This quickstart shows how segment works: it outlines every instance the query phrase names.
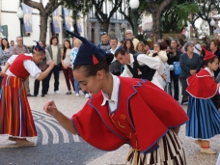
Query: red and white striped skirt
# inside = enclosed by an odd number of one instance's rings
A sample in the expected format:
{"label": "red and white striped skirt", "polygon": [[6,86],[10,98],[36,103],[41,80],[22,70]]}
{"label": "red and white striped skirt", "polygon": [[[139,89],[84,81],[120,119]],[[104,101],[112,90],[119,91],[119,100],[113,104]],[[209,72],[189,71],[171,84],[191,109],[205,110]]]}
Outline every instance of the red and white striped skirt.
{"label": "red and white striped skirt", "polygon": [[8,134],[17,137],[33,137],[37,136],[37,133],[31,111],[26,94],[24,82],[20,79],[16,77],[12,76],[9,76],[5,75],[2,83],[2,87],[0,93],[0,134]]}
{"label": "red and white striped skirt", "polygon": [[184,150],[178,137],[175,132],[171,129],[166,133],[166,135],[165,136],[161,138],[158,142],[159,148],[150,153],[145,154],[140,152],[133,149],[129,152],[126,165],[187,165],[187,163]]}

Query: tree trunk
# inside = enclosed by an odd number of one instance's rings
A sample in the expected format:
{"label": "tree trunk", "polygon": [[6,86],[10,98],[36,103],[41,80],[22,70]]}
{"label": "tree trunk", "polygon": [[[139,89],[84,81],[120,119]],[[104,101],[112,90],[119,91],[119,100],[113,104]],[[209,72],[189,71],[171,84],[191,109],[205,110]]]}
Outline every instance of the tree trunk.
{"label": "tree trunk", "polygon": [[210,30],[209,33],[210,31],[210,35],[211,37],[214,33],[214,26],[211,26],[209,23],[209,28]]}
{"label": "tree trunk", "polygon": [[161,17],[160,12],[157,12],[159,11],[155,9],[155,12],[152,12],[153,22],[153,30],[154,38],[154,42],[157,42],[158,39],[161,39],[161,34],[160,25],[160,21]]}
{"label": "tree trunk", "polygon": [[41,12],[40,15],[40,36],[39,40],[44,42],[45,44],[46,40],[47,32],[47,27],[48,15],[45,13]]}
{"label": "tree trunk", "polygon": [[109,21],[107,20],[105,20],[102,22],[103,26],[103,30],[108,33],[109,25]]}

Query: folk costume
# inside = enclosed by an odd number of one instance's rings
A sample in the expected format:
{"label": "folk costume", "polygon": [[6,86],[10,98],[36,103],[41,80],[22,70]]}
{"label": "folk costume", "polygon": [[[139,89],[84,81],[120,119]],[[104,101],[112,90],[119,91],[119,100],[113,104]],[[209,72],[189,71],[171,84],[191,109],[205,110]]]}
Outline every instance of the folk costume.
{"label": "folk costume", "polygon": [[[4,77],[2,84],[2,88],[0,92],[0,134],[8,134],[14,137],[20,138],[33,137],[37,136],[37,132],[36,128],[26,94],[24,82],[30,75],[36,79],[40,76],[41,70],[37,66],[32,60],[33,60],[32,54],[22,54],[18,55],[14,55],[7,61],[10,65]],[[36,51],[40,51],[44,48],[41,48],[37,42],[37,46],[35,48]]]}
{"label": "folk costume", "polygon": [[[189,94],[190,96],[188,105],[187,114],[189,118],[189,120],[186,124],[186,136],[192,137],[200,140],[194,141],[201,146],[201,150],[201,152],[205,151],[203,150],[202,149],[209,149],[210,145],[208,139],[209,139],[218,134],[220,134],[220,114],[213,103],[211,99],[218,91],[218,86],[216,82],[214,80],[214,72],[212,71],[207,67],[201,69],[198,73],[192,76],[187,79],[188,86],[186,90]],[[214,54],[205,50],[206,52],[205,56],[203,60],[209,60],[216,57]]]}
{"label": "folk costume", "polygon": [[[102,91],[92,96],[85,105],[82,110],[72,116],[72,122],[75,128],[83,139],[95,147],[100,149],[109,151],[114,150],[125,144],[129,144],[132,148],[127,157],[127,165],[177,165],[186,165],[186,160],[184,150],[176,134],[172,128],[177,127],[186,122],[188,119],[184,111],[174,99],[149,81],[138,79],[123,77],[119,77],[112,75],[113,81],[113,89],[111,97],[110,99],[107,94]],[[78,53],[73,66],[82,65],[95,65],[104,59],[105,53],[87,40],[68,31],[67,32],[80,39],[83,43],[79,49]],[[157,102],[158,99],[163,100],[163,103],[159,104]]]}
{"label": "folk costume", "polygon": [[145,54],[139,54],[135,55],[129,54],[130,58],[130,63],[124,66],[124,69],[121,75],[121,76],[125,77],[140,78],[149,80],[154,84],[163,90],[163,78],[160,76],[162,75],[164,70],[164,66],[163,62],[158,58],[160,57],[153,57],[155,58],[150,57]]}

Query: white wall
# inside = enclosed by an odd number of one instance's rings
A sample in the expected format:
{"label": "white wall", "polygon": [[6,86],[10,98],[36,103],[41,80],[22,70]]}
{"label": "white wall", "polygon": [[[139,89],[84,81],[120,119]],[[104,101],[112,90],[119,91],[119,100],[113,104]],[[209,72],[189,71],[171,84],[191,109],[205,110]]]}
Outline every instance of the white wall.
{"label": "white wall", "polygon": [[[8,25],[8,40],[15,40],[17,36],[21,35],[20,32],[20,22],[17,16],[17,12],[19,5],[19,0],[4,0],[0,0],[0,20],[1,25]],[[32,14],[32,24],[33,32],[29,35],[31,36],[23,36],[24,44],[30,46],[34,44],[33,40],[39,40],[40,31],[39,26],[40,22],[39,11],[35,9],[33,9]],[[49,41],[51,37],[50,28],[51,30],[50,24],[51,20],[49,16],[47,27],[47,35],[46,44],[49,44]],[[61,45],[63,40],[63,35],[61,31],[59,34],[59,39]],[[60,28],[62,31],[62,21],[63,21],[62,17],[60,17]],[[84,31],[83,24],[83,19],[81,19],[81,23],[82,31]],[[49,0],[44,0],[43,3],[45,6],[48,1]],[[62,14],[61,9],[62,8],[60,5],[59,10],[60,15]],[[35,0],[33,1],[39,2],[39,0]],[[2,5],[1,6],[1,1],[2,1]]]}
{"label": "white wall", "polygon": [[14,12],[16,11],[16,13],[19,5],[19,0],[2,0],[2,5],[1,9],[5,11],[9,11]]}

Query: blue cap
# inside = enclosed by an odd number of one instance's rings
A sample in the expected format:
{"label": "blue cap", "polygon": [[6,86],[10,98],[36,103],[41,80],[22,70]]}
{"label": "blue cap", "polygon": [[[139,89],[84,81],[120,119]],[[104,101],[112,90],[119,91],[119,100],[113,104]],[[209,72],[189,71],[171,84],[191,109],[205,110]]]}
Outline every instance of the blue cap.
{"label": "blue cap", "polygon": [[45,49],[39,45],[39,42],[34,40],[35,43],[36,41],[36,46],[34,46],[34,49],[36,52],[45,51]]}
{"label": "blue cap", "polygon": [[71,35],[76,37],[77,38],[82,41],[82,43],[78,50],[75,61],[74,60],[74,65],[95,65],[102,61],[104,58],[106,54],[106,52],[98,47],[94,44],[83,37],[73,33],[67,30],[66,31],[67,33]]}

